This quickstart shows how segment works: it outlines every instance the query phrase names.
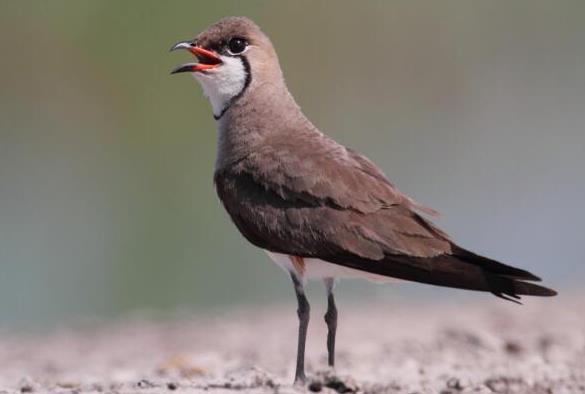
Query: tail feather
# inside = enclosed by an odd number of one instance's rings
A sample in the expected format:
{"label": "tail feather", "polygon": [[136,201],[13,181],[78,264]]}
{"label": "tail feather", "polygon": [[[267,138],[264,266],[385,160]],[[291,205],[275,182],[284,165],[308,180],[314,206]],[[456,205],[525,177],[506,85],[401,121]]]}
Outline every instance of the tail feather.
{"label": "tail feather", "polygon": [[520,295],[537,296],[553,296],[558,293],[551,289],[530,282],[540,282],[541,278],[525,270],[507,265],[474,253],[452,244],[453,256],[465,262],[482,268],[491,288],[490,292],[498,297],[515,302],[520,299]]}
{"label": "tail feather", "polygon": [[481,267],[487,270],[487,271],[512,278],[531,281],[541,281],[541,278],[525,270],[510,266],[474,253],[464,249],[452,243],[452,254],[464,261]]}
{"label": "tail feather", "polygon": [[510,278],[505,276],[494,276],[489,279],[491,289],[490,292],[496,296],[503,299],[518,303],[521,295],[534,296],[553,296],[557,294],[557,292],[553,290],[540,285]]}
{"label": "tail feather", "polygon": [[334,263],[380,275],[411,281],[446,287],[489,292],[500,298],[518,303],[520,296],[555,296],[557,292],[546,287],[531,282],[540,281],[540,278],[527,271],[506,265],[502,263],[477,255],[454,245],[453,254],[446,254],[428,258],[412,257],[401,255],[387,255],[385,259],[381,261],[365,260],[354,256],[342,258],[337,256],[328,260]]}

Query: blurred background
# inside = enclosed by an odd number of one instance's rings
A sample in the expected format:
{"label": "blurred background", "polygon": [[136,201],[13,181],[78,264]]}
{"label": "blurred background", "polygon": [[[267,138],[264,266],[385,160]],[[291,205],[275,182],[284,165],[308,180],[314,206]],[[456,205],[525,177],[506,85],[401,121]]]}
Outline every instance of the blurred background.
{"label": "blurred background", "polygon": [[[274,41],[290,88],[309,118],[326,133],[373,158],[402,191],[443,213],[437,221],[463,246],[530,270],[544,277],[548,285],[570,294],[585,277],[583,257],[585,210],[585,1],[526,0],[511,2],[464,1],[373,1],[357,3],[350,1],[173,1],[59,0],[0,2],[0,327],[40,328],[91,317],[114,318],[136,310],[172,311],[182,308],[199,311],[284,304],[294,310],[294,296],[287,276],[240,236],[220,206],[211,185],[215,149],[215,122],[199,87],[188,75],[170,76],[171,67],[190,60],[188,54],[167,52],[175,41],[191,38],[224,15],[244,15],[253,18]],[[433,297],[449,304],[469,299],[486,299],[486,295],[405,284],[381,286],[358,282],[342,282],[337,291],[342,301]],[[313,300],[324,294],[319,283],[311,286]]]}

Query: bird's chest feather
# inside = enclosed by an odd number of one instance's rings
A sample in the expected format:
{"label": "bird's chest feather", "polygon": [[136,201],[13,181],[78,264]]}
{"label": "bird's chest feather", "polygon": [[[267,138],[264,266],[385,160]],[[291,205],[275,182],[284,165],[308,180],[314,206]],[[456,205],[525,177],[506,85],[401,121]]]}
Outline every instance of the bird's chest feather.
{"label": "bird's chest feather", "polygon": [[274,216],[279,214],[273,210],[269,211],[265,200],[268,198],[254,183],[252,179],[246,175],[236,174],[225,171],[216,171],[214,178],[214,182],[216,193],[223,206],[236,226],[240,231],[249,241],[258,246],[265,245],[267,236],[274,231],[277,225],[277,220]]}
{"label": "bird's chest feather", "polygon": [[[295,215],[304,205],[296,205],[294,201],[287,200],[274,191],[255,181],[252,175],[245,173],[238,173],[225,171],[217,171],[214,177],[216,192],[223,206],[238,229],[251,243],[264,249],[279,251],[286,247],[298,250],[303,249],[307,240],[302,234],[306,229],[295,221]],[[313,209],[307,205],[306,209]]]}

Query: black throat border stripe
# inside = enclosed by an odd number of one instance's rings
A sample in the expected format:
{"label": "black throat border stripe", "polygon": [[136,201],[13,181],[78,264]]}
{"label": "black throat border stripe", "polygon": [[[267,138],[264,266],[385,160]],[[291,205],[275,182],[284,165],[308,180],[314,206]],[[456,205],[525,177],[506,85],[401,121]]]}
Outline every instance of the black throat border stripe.
{"label": "black throat border stripe", "polygon": [[239,56],[244,68],[245,76],[245,80],[244,85],[240,92],[236,95],[230,99],[226,106],[222,109],[219,115],[212,114],[216,121],[222,118],[222,117],[226,112],[245,92],[250,84],[252,79],[250,63],[245,56]]}

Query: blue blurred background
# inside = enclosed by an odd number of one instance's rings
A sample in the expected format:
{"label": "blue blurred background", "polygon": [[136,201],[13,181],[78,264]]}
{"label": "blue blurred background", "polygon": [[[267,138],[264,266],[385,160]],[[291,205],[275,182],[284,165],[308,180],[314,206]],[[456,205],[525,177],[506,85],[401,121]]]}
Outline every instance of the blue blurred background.
{"label": "blue blurred background", "polygon": [[[166,310],[252,307],[294,302],[288,278],[261,253],[244,241],[219,205],[212,188],[216,128],[208,105],[196,83],[187,76],[168,76],[172,67],[191,59],[187,54],[167,53],[169,46],[178,40],[190,38],[224,15],[244,15],[253,18],[274,41],[290,88],[307,115],[326,133],[370,156],[403,191],[444,214],[437,222],[466,247],[530,270],[544,277],[549,285],[569,292],[585,278],[583,259],[585,209],[585,3],[581,1],[376,1],[292,1],[172,1],[57,0],[0,2],[0,327],[46,327],[90,316],[117,317],[138,309]],[[380,286],[344,281],[337,291],[344,300],[374,297],[437,297],[449,303],[485,295],[407,285]],[[323,289],[312,286],[319,296]]]}

